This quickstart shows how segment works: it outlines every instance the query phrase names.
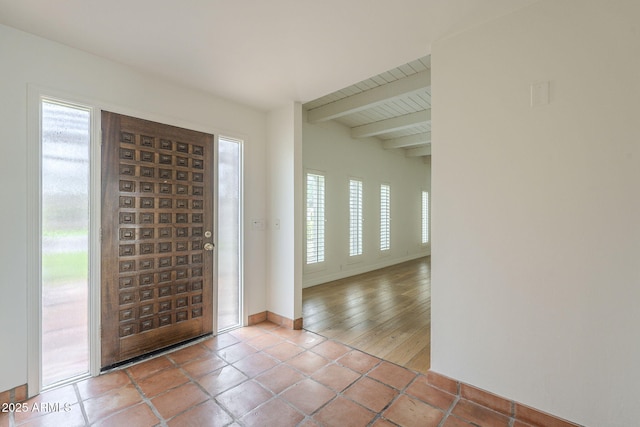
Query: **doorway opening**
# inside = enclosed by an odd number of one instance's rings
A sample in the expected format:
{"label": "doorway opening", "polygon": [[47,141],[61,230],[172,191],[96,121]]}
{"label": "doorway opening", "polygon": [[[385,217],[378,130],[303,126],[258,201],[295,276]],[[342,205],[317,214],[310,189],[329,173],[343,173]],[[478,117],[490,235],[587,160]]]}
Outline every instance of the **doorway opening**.
{"label": "doorway opening", "polygon": [[[136,141],[126,141],[127,129],[116,135],[122,149],[116,152],[118,164],[110,169],[117,174],[131,170],[137,183],[134,194],[120,194],[116,205],[123,215],[114,215],[120,224],[131,210],[132,225],[122,223],[119,228],[134,228],[133,241],[127,240],[126,230],[116,233],[117,257],[107,256],[101,242],[105,235],[101,212],[113,212],[102,207],[101,191],[105,181],[101,174],[107,164],[101,155],[99,129],[109,122],[100,117],[99,108],[46,93],[30,87],[31,121],[29,187],[34,195],[30,200],[30,261],[33,273],[29,281],[29,305],[34,321],[29,327],[29,395],[99,374],[105,354],[100,332],[97,328],[105,299],[100,297],[100,284],[104,282],[100,269],[105,259],[123,258],[115,267],[125,279],[118,281],[117,319],[119,335],[125,330],[120,323],[127,322],[126,283],[137,285],[133,303],[141,302],[147,288],[153,287],[154,308],[170,307],[176,323],[182,324],[182,296],[187,295],[188,319],[201,317],[199,309],[210,302],[220,309],[220,317],[214,309],[201,312],[214,314],[203,322],[214,327],[212,332],[228,330],[242,325],[243,311],[242,266],[242,235],[243,141],[227,137],[201,144],[216,149],[216,165],[211,154],[211,174],[207,175],[205,154],[189,135],[174,135],[169,139],[148,140],[151,134],[146,129]],[[199,272],[220,277],[220,285],[210,297],[199,295]],[[204,228],[208,216],[220,211],[220,220],[210,232]],[[140,321],[132,322],[142,330],[148,319],[140,317],[147,313],[142,309],[129,311]],[[152,227],[157,228],[157,245],[149,246],[144,233]],[[145,264],[152,256],[158,259],[153,264],[163,270],[149,277]],[[175,171],[169,178],[162,176],[169,168],[164,160],[170,153]],[[171,288],[164,293],[165,276],[172,266],[180,270],[170,274]],[[125,192],[128,175],[117,179],[119,193]],[[176,196],[171,206],[163,189],[170,186]],[[150,162],[138,165],[133,160],[147,161],[146,156],[158,163],[156,172]],[[162,210],[148,216],[147,202]],[[207,193],[215,198],[210,205],[201,201]],[[131,206],[122,203],[133,196],[140,198]],[[159,311],[158,324],[153,323],[154,330],[164,328]],[[147,258],[133,262],[127,257],[143,256]],[[165,145],[173,139],[173,154]],[[125,157],[129,151],[136,152],[135,159]],[[216,190],[207,190],[208,183],[216,184]],[[135,271],[125,270],[127,265],[135,266]],[[171,236],[162,234],[172,228]],[[153,192],[147,195],[146,185]],[[153,224],[144,222],[153,217]]]}
{"label": "doorway opening", "polygon": [[215,305],[213,225],[214,221],[214,138],[211,134],[102,110],[101,125],[103,132],[101,169],[102,173],[101,306],[101,368],[107,369],[171,346],[210,334],[214,331]]}

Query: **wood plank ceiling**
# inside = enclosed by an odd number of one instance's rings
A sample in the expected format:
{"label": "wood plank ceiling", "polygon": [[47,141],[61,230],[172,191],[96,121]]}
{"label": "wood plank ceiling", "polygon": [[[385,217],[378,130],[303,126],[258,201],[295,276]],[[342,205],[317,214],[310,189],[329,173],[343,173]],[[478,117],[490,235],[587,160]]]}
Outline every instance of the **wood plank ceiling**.
{"label": "wood plank ceiling", "polygon": [[340,90],[304,104],[307,115],[307,120],[311,123],[334,120],[350,128],[353,138],[375,137],[382,141],[383,149],[404,149],[406,157],[431,156],[431,99],[430,56],[426,56]]}

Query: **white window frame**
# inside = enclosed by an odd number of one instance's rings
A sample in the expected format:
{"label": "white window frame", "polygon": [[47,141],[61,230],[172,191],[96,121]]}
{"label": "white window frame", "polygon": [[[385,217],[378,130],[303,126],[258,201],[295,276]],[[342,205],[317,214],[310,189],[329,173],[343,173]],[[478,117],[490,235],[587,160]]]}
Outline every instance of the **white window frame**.
{"label": "white window frame", "polygon": [[421,245],[426,246],[430,245],[430,195],[428,190],[421,190]]}
{"label": "white window frame", "polygon": [[244,206],[245,188],[244,184],[245,168],[244,170],[245,160],[244,154],[245,146],[245,140],[241,138],[214,133],[214,161],[215,169],[214,174],[213,197],[215,201],[214,206],[214,223],[213,227],[214,239],[214,251],[213,292],[215,296],[215,303],[213,330],[215,335],[238,327],[234,326],[223,330],[218,330],[219,302],[218,291],[219,293],[218,268],[218,251],[220,246],[218,241],[219,233],[219,203],[218,203],[220,179],[219,174],[219,140],[223,139],[227,141],[234,142],[239,145],[239,192],[238,245],[239,270],[238,274],[239,286],[238,294],[239,302],[239,326],[246,326],[246,309],[244,275],[244,217],[245,219]]}
{"label": "white window frame", "polygon": [[[40,146],[41,128],[41,99],[47,99],[70,105],[77,105],[91,110],[91,131],[90,176],[90,257],[89,318],[90,376],[99,376],[101,366],[101,309],[100,290],[101,249],[100,238],[101,216],[101,114],[103,110],[216,135],[220,133],[218,129],[208,126],[197,125],[191,122],[142,110],[107,103],[36,85],[29,84],[27,90],[27,253],[27,310],[28,314],[27,335],[27,375],[28,397],[32,397],[42,392],[41,373],[41,277],[41,207],[41,150]],[[217,304],[214,304],[212,329],[217,336]],[[227,138],[248,141],[247,136],[225,134]],[[242,313],[247,313],[247,302],[243,292],[241,304]],[[216,136],[214,146],[214,166],[218,161]],[[217,173],[214,177],[214,201],[217,196]],[[217,274],[214,270],[214,294],[217,294]],[[242,253],[244,253],[244,228],[240,243]],[[214,212],[214,228],[217,224],[217,212]],[[246,326],[247,318],[242,314],[242,324]],[[241,274],[244,279],[244,262],[242,261]],[[241,204],[244,209],[244,192]]]}
{"label": "white window frame", "polygon": [[[354,262],[360,259],[364,252],[364,216],[363,212],[364,208],[364,181],[360,178],[350,177],[348,183],[348,205],[349,215],[348,232],[349,242],[348,247],[349,259]],[[359,190],[354,199],[353,186],[356,182]],[[357,205],[355,209],[352,205],[355,201]]]}
{"label": "white window frame", "polygon": [[[305,226],[304,237],[305,241],[304,248],[304,265],[305,271],[313,271],[325,268],[326,264],[326,239],[327,235],[326,230],[326,196],[327,180],[326,173],[322,171],[310,169],[305,169],[304,191],[305,209],[305,215],[304,220]],[[321,177],[322,179],[322,196],[321,205],[322,213],[317,211],[318,205],[316,207],[315,213],[317,217],[322,217],[317,220],[321,223],[322,238],[321,249],[322,257],[313,262],[309,262],[308,256],[309,242],[308,222],[309,220],[309,201],[308,197],[309,185],[309,178],[311,175]],[[316,255],[319,249],[316,246]],[[317,240],[319,236],[315,236]]]}
{"label": "white window frame", "polygon": [[[100,111],[95,102],[84,100],[69,94],[52,91],[30,85],[28,89],[27,182],[28,227],[27,238],[27,302],[28,306],[27,343],[27,382],[29,398],[42,392],[42,311],[41,307],[42,295],[42,258],[41,247],[42,219],[41,215],[42,203],[41,197],[42,189],[41,173],[42,163],[41,137],[42,133],[42,102],[47,101],[84,109],[90,112],[90,185],[89,252],[89,287],[88,298],[89,310],[88,317],[89,339],[89,375],[94,376],[100,374],[100,268],[101,264],[100,243],[101,207],[101,128]],[[77,377],[69,380],[69,382],[77,381]]]}
{"label": "white window frame", "polygon": [[382,253],[387,254],[390,252],[391,246],[391,186],[387,183],[382,183],[380,187],[380,235],[379,248]]}

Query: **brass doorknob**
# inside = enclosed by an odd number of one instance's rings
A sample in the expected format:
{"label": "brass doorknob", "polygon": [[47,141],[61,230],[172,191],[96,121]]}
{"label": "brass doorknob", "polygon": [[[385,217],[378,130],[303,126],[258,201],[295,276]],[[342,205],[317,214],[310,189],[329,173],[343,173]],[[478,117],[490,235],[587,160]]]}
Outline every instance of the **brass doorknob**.
{"label": "brass doorknob", "polygon": [[204,249],[207,251],[212,251],[214,249],[214,245],[211,243],[205,243],[204,245]]}

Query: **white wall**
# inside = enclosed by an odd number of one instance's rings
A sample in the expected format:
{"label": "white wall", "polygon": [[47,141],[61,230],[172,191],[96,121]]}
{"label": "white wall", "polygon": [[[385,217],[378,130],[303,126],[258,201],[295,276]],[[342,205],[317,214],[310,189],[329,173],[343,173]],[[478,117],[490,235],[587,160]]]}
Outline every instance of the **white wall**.
{"label": "white wall", "polygon": [[[178,87],[112,62],[2,26],[0,26],[0,128],[0,146],[3,162],[0,172],[0,198],[2,205],[0,212],[0,272],[0,373],[0,391],[27,383],[27,294],[26,283],[27,189],[26,185],[27,153],[27,84],[34,84],[80,97],[98,101],[102,104],[137,112],[144,118],[175,124],[192,124],[194,128],[219,130],[224,135],[245,139],[245,212],[247,218],[264,217],[266,210],[266,114],[192,90]],[[266,311],[265,262],[266,235],[255,231],[245,224],[245,260],[246,314]]]}
{"label": "white wall", "polygon": [[[632,0],[591,1],[575,0],[547,0],[434,44],[432,56],[433,110],[433,177],[432,370],[588,426],[631,426],[640,420],[640,225],[640,129],[638,122],[640,91],[640,3]],[[529,108],[530,82],[551,81],[551,104]]]}
{"label": "white wall", "polygon": [[[430,254],[429,247],[421,246],[421,190],[430,190],[430,164],[423,162],[422,158],[406,158],[403,150],[384,150],[376,138],[352,139],[348,128],[334,121],[311,124],[304,119],[303,124],[303,164],[306,171],[319,171],[325,174],[325,262],[321,265],[306,266],[303,276],[303,286],[307,287],[372,270]],[[364,220],[363,255],[355,264],[349,256],[349,217],[348,192],[349,181],[351,177],[363,179],[363,214]],[[380,187],[383,183],[391,186],[391,249],[383,254],[379,249]]]}
{"label": "white wall", "polygon": [[300,169],[302,162],[301,146],[302,142],[301,127],[301,104],[292,102],[291,104],[268,114],[268,134],[269,148],[267,156],[270,193],[269,206],[269,217],[267,223],[269,242],[268,258],[269,262],[268,310],[292,320],[302,318],[301,275],[301,214],[302,210],[301,191],[301,174]]}

